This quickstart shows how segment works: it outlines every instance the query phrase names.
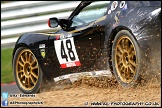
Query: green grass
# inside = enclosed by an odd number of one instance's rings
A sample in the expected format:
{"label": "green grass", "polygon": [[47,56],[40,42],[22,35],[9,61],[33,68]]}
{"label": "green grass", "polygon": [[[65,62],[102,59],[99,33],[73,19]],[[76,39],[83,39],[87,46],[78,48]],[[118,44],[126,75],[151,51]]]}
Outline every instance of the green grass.
{"label": "green grass", "polygon": [[1,49],[1,83],[7,83],[15,81],[14,80],[14,78],[12,68],[12,54],[13,48],[9,48],[5,49]]}

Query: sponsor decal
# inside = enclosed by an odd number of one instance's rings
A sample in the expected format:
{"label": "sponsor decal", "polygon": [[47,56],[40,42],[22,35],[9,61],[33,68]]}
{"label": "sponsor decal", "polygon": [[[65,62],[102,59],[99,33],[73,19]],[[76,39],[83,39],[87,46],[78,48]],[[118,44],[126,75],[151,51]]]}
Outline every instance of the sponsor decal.
{"label": "sponsor decal", "polygon": [[122,10],[126,10],[127,9],[127,5],[126,3]]}
{"label": "sponsor decal", "polygon": [[92,73],[91,71],[92,75],[96,75],[96,72],[93,71]]}
{"label": "sponsor decal", "polygon": [[111,10],[113,11],[117,8],[118,4],[118,1],[114,1],[111,6]]}
{"label": "sponsor decal", "polygon": [[74,78],[78,77],[78,74],[76,73],[74,74],[72,74],[68,77],[70,78]]}
{"label": "sponsor decal", "polygon": [[121,12],[122,11],[117,11],[114,17],[115,23],[113,24],[113,28],[114,28],[120,23],[119,16]]}
{"label": "sponsor decal", "polygon": [[64,79],[70,79],[72,82],[78,80],[76,79],[82,76],[84,77],[85,76],[90,77],[88,76],[92,77],[91,76],[93,77],[104,76],[112,77],[112,74],[110,70],[103,70],[99,71],[95,71],[85,72],[75,73],[64,75],[54,78],[55,83],[56,82]]}
{"label": "sponsor decal", "polygon": [[39,48],[45,48],[45,44],[41,44],[40,43]]}
{"label": "sponsor decal", "polygon": [[61,34],[60,37],[61,41],[63,39],[66,39],[72,37],[72,33],[63,33],[65,34]]}
{"label": "sponsor decal", "polygon": [[61,80],[65,78],[63,76],[59,76],[59,80],[60,78]]}
{"label": "sponsor decal", "polygon": [[44,59],[45,56],[45,44],[40,44],[39,46],[41,55]]}
{"label": "sponsor decal", "polygon": [[121,1],[120,6],[120,8],[124,8],[125,4],[126,5],[125,1]]}
{"label": "sponsor decal", "polygon": [[56,40],[59,40],[60,38],[60,36],[56,36]]}
{"label": "sponsor decal", "polygon": [[43,50],[41,50],[41,54],[44,59],[45,55],[45,49]]}
{"label": "sponsor decal", "polygon": [[111,8],[108,12],[108,14],[111,14]]}

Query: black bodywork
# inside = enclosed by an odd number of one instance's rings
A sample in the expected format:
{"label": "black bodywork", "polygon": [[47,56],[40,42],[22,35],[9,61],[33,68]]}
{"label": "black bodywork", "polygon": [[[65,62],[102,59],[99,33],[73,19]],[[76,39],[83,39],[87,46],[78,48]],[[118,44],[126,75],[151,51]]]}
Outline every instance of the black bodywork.
{"label": "black bodywork", "polygon": [[[109,9],[110,11],[112,0],[107,8],[107,11],[103,17],[90,23],[86,26],[82,27],[77,27],[72,30],[60,30],[56,32],[52,33],[28,33],[23,35],[19,37],[18,41],[17,41],[14,49],[13,56],[14,56],[16,50],[20,47],[26,47],[30,49],[35,55],[38,61],[42,71],[45,77],[50,80],[61,75],[72,73],[91,71],[104,70],[112,70],[111,55],[112,46],[115,35],[121,30],[127,30],[132,33],[143,52],[149,55],[149,53],[153,52],[160,53],[161,41],[161,1],[126,1],[128,8],[123,10],[118,6],[115,10],[108,14]],[[63,69],[61,68],[57,57],[55,52],[54,41],[60,39],[60,35],[65,35],[71,34],[74,39],[75,46],[79,59],[81,63],[81,66],[72,67]],[[79,12],[82,8],[91,3],[92,2],[83,1],[74,11],[69,18],[69,20],[73,18],[73,16]],[[44,59],[41,55],[39,45],[41,44],[45,44],[45,56]],[[150,60],[151,56],[147,56],[147,60]],[[119,4],[122,1],[118,1]]]}

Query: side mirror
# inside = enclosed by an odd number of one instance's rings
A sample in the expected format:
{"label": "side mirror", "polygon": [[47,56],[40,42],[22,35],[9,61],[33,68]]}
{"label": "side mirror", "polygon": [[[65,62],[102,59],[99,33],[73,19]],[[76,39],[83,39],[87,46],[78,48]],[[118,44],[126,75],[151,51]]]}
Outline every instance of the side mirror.
{"label": "side mirror", "polygon": [[53,28],[58,27],[59,23],[58,19],[54,17],[55,18],[49,18],[48,22],[48,26],[51,28]]}
{"label": "side mirror", "polygon": [[67,30],[72,29],[68,27],[70,27],[70,21],[67,19],[58,19],[55,17],[51,18],[50,17],[48,21],[48,25],[51,29],[52,28],[58,27],[59,24],[63,30]]}

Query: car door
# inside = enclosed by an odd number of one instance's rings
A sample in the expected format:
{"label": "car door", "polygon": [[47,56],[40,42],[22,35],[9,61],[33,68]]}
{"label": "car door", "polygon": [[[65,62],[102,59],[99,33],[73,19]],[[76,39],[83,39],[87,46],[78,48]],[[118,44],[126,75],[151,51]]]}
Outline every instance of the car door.
{"label": "car door", "polygon": [[[104,29],[106,16],[105,15],[107,12],[107,7],[109,3],[107,0],[105,5],[105,1],[102,2],[93,2],[89,5],[82,9],[79,13],[75,12],[76,13],[77,13],[71,20],[72,22],[70,28],[74,28],[72,30],[66,31],[61,30],[55,34],[51,35],[49,39],[51,43],[55,48],[56,55],[53,56],[53,63],[55,63],[55,67],[57,68],[61,75],[73,72],[79,72],[88,71],[96,62],[100,56],[102,47],[104,42],[104,33],[105,35]],[[60,36],[59,37],[58,40],[56,40],[56,35]]]}

